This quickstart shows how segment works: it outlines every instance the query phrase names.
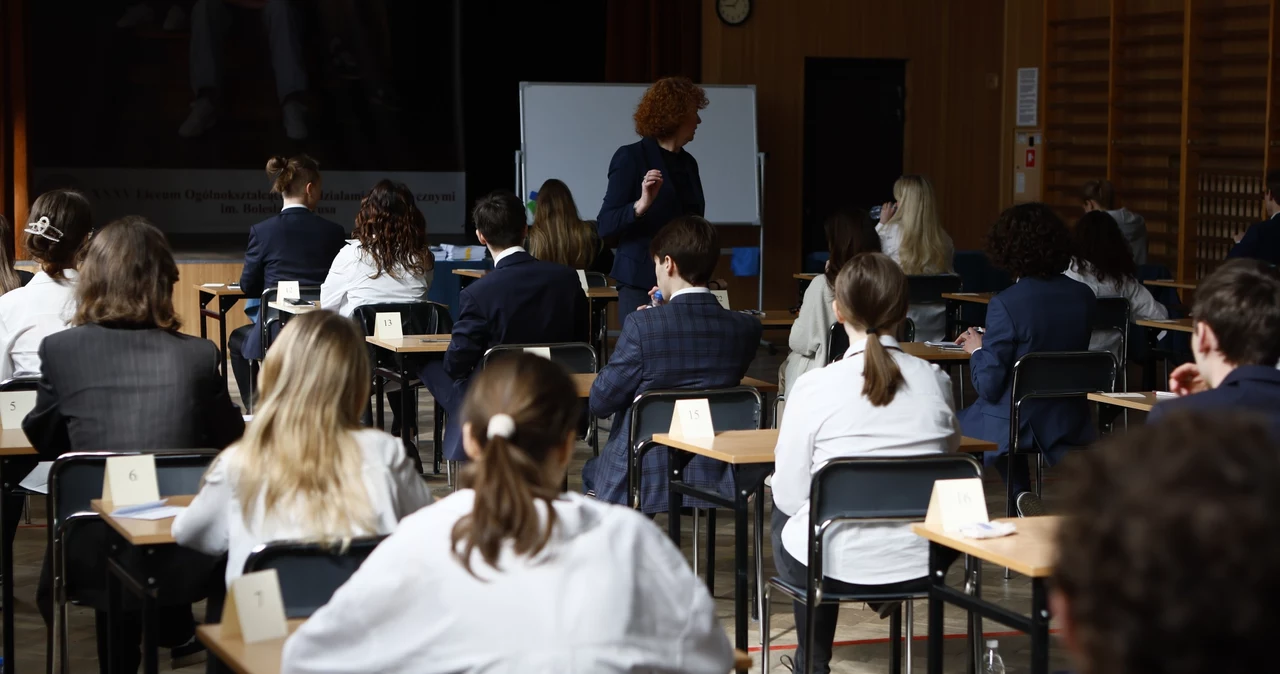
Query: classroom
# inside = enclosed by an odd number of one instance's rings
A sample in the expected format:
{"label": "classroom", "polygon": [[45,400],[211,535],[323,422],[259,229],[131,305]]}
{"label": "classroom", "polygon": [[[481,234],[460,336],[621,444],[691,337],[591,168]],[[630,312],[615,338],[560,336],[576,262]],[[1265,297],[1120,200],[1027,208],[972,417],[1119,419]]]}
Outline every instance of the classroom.
{"label": "classroom", "polygon": [[567,0],[0,0],[0,672],[282,674],[509,672],[1207,674],[1269,671],[1280,586],[1269,566],[1280,546],[1280,140],[1280,0]]}

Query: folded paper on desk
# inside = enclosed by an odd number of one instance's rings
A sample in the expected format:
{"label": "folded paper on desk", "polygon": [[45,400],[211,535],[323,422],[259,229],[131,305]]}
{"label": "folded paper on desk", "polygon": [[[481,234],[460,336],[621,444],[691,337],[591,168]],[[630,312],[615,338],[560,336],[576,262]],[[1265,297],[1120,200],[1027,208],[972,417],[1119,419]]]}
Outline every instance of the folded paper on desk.
{"label": "folded paper on desk", "polygon": [[221,283],[205,283],[201,287],[217,288],[225,286]]}
{"label": "folded paper on desk", "polygon": [[38,463],[35,467],[20,483],[20,487],[27,490],[41,494],[48,494],[48,476],[53,462],[49,461],[43,461]]}
{"label": "folded paper on desk", "polygon": [[959,531],[961,535],[967,538],[981,539],[996,538],[1007,536],[1016,533],[1016,527],[1013,523],[996,521],[994,522],[980,522],[967,525],[960,527]]}
{"label": "folded paper on desk", "polygon": [[925,344],[930,347],[938,348],[942,349],[963,350],[963,347],[952,342],[942,341],[926,341]]}
{"label": "folded paper on desk", "polygon": [[184,507],[165,505],[166,501],[162,499],[147,503],[117,508],[110,514],[117,518],[146,520],[156,520],[174,517],[185,509]]}
{"label": "folded paper on desk", "polygon": [[1176,398],[1179,396],[1175,393],[1166,391],[1156,391],[1155,394],[1158,399],[1169,399]]}
{"label": "folded paper on desk", "polygon": [[1141,393],[1137,393],[1118,392],[1114,393],[1103,393],[1104,396],[1115,398],[1142,398],[1145,396]]}

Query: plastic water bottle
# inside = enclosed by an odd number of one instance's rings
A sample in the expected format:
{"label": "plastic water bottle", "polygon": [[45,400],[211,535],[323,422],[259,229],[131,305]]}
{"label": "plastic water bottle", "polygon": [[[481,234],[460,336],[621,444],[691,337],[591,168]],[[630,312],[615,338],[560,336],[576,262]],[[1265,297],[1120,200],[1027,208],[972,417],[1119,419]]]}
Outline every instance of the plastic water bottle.
{"label": "plastic water bottle", "polygon": [[998,651],[998,640],[988,640],[986,643],[986,651],[983,658],[982,674],[1006,674],[1006,670],[1002,659]]}
{"label": "plastic water bottle", "polygon": [[664,299],[661,290],[655,290],[653,294],[650,306],[659,306],[663,303]]}

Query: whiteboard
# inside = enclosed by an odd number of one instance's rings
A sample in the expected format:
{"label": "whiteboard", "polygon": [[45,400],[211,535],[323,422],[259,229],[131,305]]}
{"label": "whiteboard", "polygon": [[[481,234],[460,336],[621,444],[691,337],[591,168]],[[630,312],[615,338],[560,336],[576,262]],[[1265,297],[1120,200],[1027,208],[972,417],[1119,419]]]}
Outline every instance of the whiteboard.
{"label": "whiteboard", "polygon": [[[521,133],[520,198],[525,199],[547,179],[559,178],[572,192],[582,220],[595,220],[605,196],[610,159],[619,147],[640,140],[634,129],[633,113],[648,84],[567,84],[522,82],[520,86]],[[755,86],[704,86],[709,104],[700,114],[702,121],[692,142],[684,147],[698,162],[706,203],[706,218],[716,224],[761,224],[757,155]]]}

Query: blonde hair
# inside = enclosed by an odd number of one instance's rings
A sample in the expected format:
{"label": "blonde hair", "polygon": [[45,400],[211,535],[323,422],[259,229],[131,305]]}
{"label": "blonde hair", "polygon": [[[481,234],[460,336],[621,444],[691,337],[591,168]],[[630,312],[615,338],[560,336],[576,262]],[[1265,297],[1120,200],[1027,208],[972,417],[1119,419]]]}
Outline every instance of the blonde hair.
{"label": "blonde hair", "polygon": [[910,275],[950,273],[952,269],[952,244],[950,238],[943,229],[940,222],[934,190],[929,180],[921,175],[905,175],[897,180],[893,189],[894,196],[899,205],[898,211],[888,223],[901,226],[901,242],[899,252],[899,261],[905,273]]}
{"label": "blonde hair", "polygon": [[561,180],[549,179],[540,187],[536,201],[533,225],[529,234],[529,251],[532,256],[540,260],[561,264],[577,269],[587,269],[593,261],[597,251],[592,225],[579,219],[577,209],[570,190]]}
{"label": "blonde hair", "polygon": [[247,524],[253,521],[261,494],[264,515],[281,506],[295,513],[308,539],[333,540],[375,532],[376,522],[372,505],[362,478],[363,455],[353,433],[360,428],[360,417],[369,400],[370,364],[363,337],[353,321],[328,311],[315,311],[293,318],[267,353],[260,378],[261,399],[241,441],[235,446],[233,482]]}

